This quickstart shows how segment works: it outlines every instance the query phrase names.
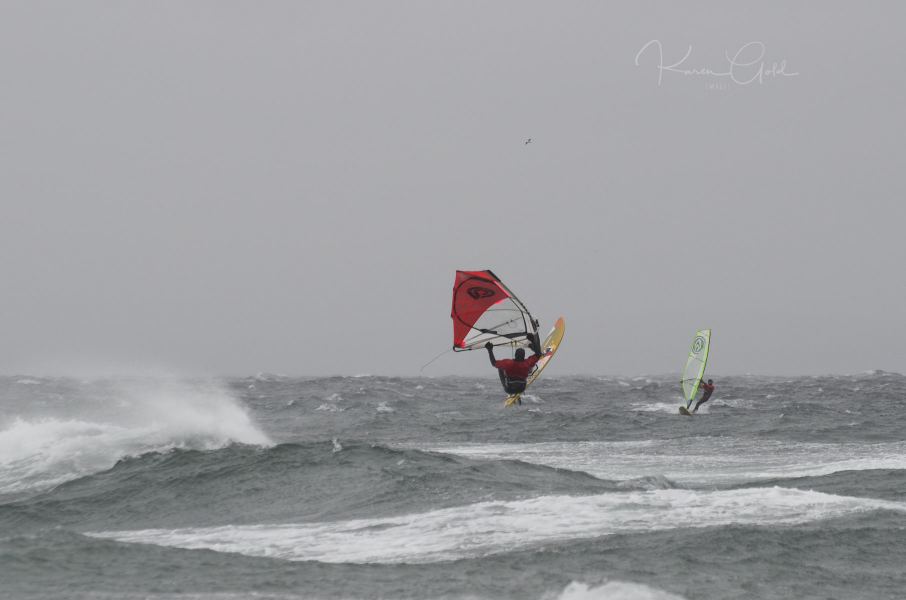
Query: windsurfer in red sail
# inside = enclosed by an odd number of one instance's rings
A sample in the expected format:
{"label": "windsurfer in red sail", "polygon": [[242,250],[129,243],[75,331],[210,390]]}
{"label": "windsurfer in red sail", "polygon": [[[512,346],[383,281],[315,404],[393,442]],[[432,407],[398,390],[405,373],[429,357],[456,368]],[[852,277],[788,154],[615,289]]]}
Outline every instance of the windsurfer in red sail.
{"label": "windsurfer in red sail", "polygon": [[494,358],[493,345],[490,341],[485,344],[492,365],[498,369],[501,381],[506,392],[511,395],[520,394],[525,391],[528,377],[538,361],[543,356],[536,336],[528,332],[527,337],[534,354],[529,358],[525,358],[525,351],[522,347],[515,351],[514,359],[506,359],[498,360]]}
{"label": "windsurfer in red sail", "polygon": [[[465,351],[479,349],[483,345],[488,350],[491,364],[497,368],[504,388],[511,397],[508,401],[517,402],[515,396],[524,392],[529,379],[542,355],[536,331],[538,324],[523,304],[491,270],[478,271],[457,271],[454,283],[451,315],[453,322],[453,351]],[[517,348],[513,359],[496,360],[493,350],[493,346],[527,345],[533,352],[533,356],[526,358],[526,348]]]}

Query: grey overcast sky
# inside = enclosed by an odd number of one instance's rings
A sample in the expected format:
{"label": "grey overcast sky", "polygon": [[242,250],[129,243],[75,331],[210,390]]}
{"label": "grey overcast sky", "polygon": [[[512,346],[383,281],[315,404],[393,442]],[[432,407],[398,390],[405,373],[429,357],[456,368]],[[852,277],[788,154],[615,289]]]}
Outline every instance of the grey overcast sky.
{"label": "grey overcast sky", "polygon": [[[91,368],[110,371],[161,368],[204,374],[416,374],[423,363],[451,344],[450,299],[454,270],[493,268],[540,318],[545,329],[563,314],[568,334],[551,373],[641,374],[679,371],[695,328],[713,327],[712,373],[846,373],[878,368],[906,372],[906,203],[906,43],[902,34],[906,4],[895,2],[489,2],[364,1],[10,2],[0,1],[0,372],[45,374]],[[429,375],[489,373],[483,352],[443,356],[424,372]],[[755,61],[761,47],[765,77],[746,85],[759,63],[734,69],[738,82],[720,75],[740,48],[739,64]],[[677,69],[698,69],[697,75],[659,70],[656,47],[636,55],[651,40],[660,41],[666,67],[691,54]]]}

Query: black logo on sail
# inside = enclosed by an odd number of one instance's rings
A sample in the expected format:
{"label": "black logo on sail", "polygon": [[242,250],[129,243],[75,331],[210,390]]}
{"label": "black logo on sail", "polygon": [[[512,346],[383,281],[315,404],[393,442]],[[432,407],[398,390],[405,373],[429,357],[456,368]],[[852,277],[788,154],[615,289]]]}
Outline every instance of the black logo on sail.
{"label": "black logo on sail", "polygon": [[705,339],[701,336],[697,336],[694,340],[692,348],[693,353],[699,353],[703,350],[705,343]]}
{"label": "black logo on sail", "polygon": [[467,291],[468,295],[474,299],[479,300],[477,299],[487,298],[491,297],[495,295],[495,291],[489,288],[474,286],[476,287],[470,287]]}

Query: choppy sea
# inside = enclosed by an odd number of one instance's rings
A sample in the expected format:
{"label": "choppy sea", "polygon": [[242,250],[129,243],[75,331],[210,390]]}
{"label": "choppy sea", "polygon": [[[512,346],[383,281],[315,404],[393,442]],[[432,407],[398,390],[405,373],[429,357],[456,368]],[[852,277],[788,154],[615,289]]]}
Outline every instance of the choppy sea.
{"label": "choppy sea", "polygon": [[906,597],[906,376],[874,372],[850,376],[796,377],[716,377],[715,397],[693,418],[678,416],[679,386],[674,377],[544,377],[518,408],[504,408],[497,378],[284,377],[268,375],[226,380],[181,380],[164,378],[78,379],[26,377],[0,377],[0,598],[285,599],[637,599],[762,598],[869,599]]}

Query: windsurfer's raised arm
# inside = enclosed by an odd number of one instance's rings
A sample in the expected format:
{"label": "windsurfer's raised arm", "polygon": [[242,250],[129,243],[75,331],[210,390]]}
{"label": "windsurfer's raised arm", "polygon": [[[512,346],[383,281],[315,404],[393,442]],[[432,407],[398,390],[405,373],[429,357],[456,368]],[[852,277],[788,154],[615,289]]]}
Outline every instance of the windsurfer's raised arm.
{"label": "windsurfer's raised arm", "polygon": [[490,341],[485,344],[485,347],[489,354],[489,358],[492,365],[492,366],[496,366],[496,360],[494,356],[493,349],[493,345]]}
{"label": "windsurfer's raised arm", "polygon": [[536,334],[528,333],[527,336],[530,346],[534,354],[539,356],[543,354],[541,350],[537,335]]}

